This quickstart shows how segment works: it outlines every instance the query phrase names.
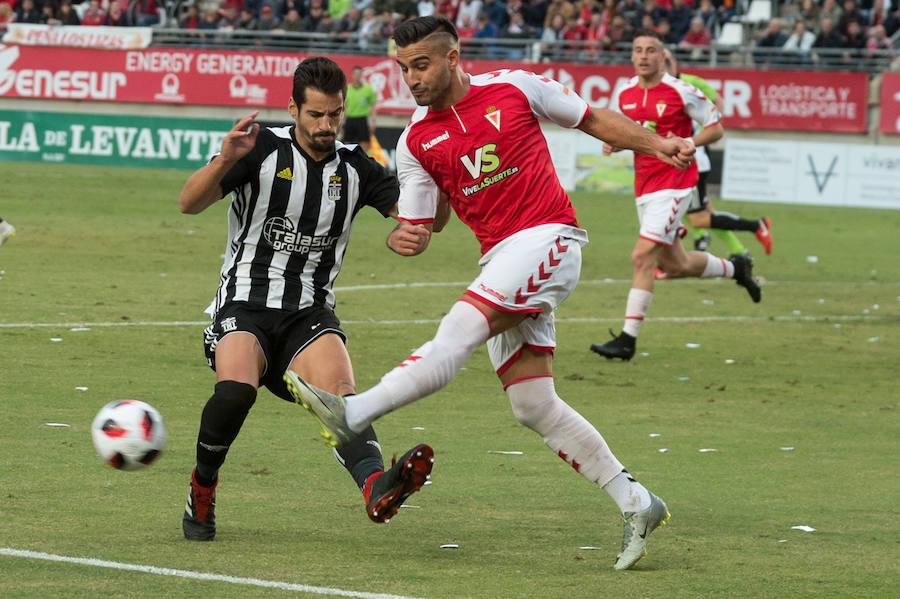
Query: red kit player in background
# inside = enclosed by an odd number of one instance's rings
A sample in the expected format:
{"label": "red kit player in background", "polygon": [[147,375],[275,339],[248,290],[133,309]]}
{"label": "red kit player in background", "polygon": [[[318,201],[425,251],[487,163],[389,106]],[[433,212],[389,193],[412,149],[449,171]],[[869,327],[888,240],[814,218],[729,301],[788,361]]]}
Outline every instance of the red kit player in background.
{"label": "red kit player in background", "polygon": [[[591,349],[607,358],[631,359],[635,353],[637,336],[653,297],[654,269],[657,265],[671,278],[690,277],[733,277],[739,285],[745,287],[754,302],[760,302],[762,292],[752,275],[752,263],[749,256],[738,254],[726,260],[702,251],[686,252],[679,240],[682,219],[687,212],[698,180],[696,163],[685,169],[678,169],[651,156],[635,154],[634,161],[636,201],[640,225],[639,238],[632,252],[633,282],[627,299],[624,331],[606,344],[592,344]],[[637,74],[615,93],[611,105],[638,124],[663,136],[691,136],[695,120],[703,127],[691,140],[698,147],[717,141],[724,133],[719,110],[700,90],[666,72],[664,48],[660,34],[652,30],[640,30],[633,41],[632,61]],[[624,148],[607,140],[603,152],[607,154]]]}
{"label": "red kit player in background", "polygon": [[615,112],[590,108],[578,95],[554,81],[525,71],[501,71],[469,76],[461,69],[457,31],[445,17],[429,17],[410,19],[396,28],[397,62],[419,107],[398,142],[397,162],[401,191],[398,203],[400,223],[388,237],[389,248],[404,256],[418,255],[427,248],[433,228],[440,230],[451,209],[474,231],[482,249],[481,273],[441,321],[436,335],[368,391],[347,399],[314,388],[289,371],[285,378],[300,403],[312,411],[323,425],[323,436],[336,447],[347,443],[378,417],[441,389],[454,377],[474,350],[486,342],[489,355],[519,422],[537,432],[555,453],[612,496],[625,518],[623,545],[614,568],[627,569],[645,555],[646,535],[669,518],[665,503],[635,480],[613,454],[596,428],[557,395],[551,367],[556,342],[553,310],[574,290],[579,277],[582,246],[588,241],[587,232],[578,226],[574,209],[558,179],[538,119],[545,118],[566,127],[577,128],[611,144],[651,155],[682,170],[692,163],[694,146],[680,137],[664,138]]}

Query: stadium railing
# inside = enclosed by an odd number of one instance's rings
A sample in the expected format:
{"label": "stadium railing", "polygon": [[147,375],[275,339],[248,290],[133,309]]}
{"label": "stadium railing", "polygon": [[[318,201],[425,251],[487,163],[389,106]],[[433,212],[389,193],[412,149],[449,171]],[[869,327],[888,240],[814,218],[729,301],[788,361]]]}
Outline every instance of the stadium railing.
{"label": "stadium railing", "polygon": [[[681,64],[687,66],[815,70],[843,70],[862,71],[875,74],[900,66],[900,50],[863,50],[816,48],[806,53],[794,53],[777,48],[759,48],[751,44],[737,45],[715,43],[707,47],[683,48],[671,46]],[[388,41],[380,38],[362,39],[357,36],[343,39],[327,34],[225,30],[203,31],[154,27],[152,47],[183,47],[228,49],[297,51],[311,53],[385,56],[388,52]],[[574,41],[546,42],[530,39],[499,39],[461,39],[465,58],[531,63],[550,62],[569,62],[585,64],[628,64],[630,60],[630,43],[625,43],[609,48],[600,48],[595,43]]]}

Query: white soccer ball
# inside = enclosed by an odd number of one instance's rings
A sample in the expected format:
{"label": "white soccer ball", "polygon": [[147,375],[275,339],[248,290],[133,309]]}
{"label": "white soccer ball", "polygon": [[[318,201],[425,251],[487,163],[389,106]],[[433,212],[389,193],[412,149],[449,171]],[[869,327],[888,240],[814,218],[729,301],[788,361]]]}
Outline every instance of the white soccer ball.
{"label": "white soccer ball", "polygon": [[114,468],[128,471],[141,469],[153,463],[159,456],[166,442],[166,430],[160,413],[153,406],[138,400],[124,399],[111,402],[104,406],[94,418],[91,429],[93,444],[100,457]]}

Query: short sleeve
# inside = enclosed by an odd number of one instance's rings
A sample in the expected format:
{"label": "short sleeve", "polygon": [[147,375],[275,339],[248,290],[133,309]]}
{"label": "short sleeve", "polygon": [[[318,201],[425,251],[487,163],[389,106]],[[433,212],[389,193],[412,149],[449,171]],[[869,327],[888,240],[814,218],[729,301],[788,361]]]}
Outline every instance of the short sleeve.
{"label": "short sleeve", "polygon": [[716,124],[722,120],[722,114],[711,100],[701,91],[697,88],[691,85],[684,85],[685,89],[681,92],[685,105],[685,112],[695,121],[705,128]]}
{"label": "short sleeve", "polygon": [[590,110],[588,104],[577,94],[567,87],[554,80],[531,72],[518,70],[509,73],[509,80],[524,93],[534,114],[539,117],[547,119],[563,127],[574,128],[581,124]]}
{"label": "short sleeve", "polygon": [[415,223],[432,222],[435,217],[440,191],[435,181],[409,149],[407,142],[409,129],[407,128],[403,133],[398,141],[396,159],[400,190],[398,203],[399,219]]}

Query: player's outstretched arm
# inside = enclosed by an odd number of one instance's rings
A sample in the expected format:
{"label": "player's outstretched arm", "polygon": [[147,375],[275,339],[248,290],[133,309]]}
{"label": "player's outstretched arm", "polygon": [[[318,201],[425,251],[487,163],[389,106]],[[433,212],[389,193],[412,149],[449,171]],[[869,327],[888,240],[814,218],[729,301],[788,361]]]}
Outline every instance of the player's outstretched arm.
{"label": "player's outstretched arm", "polygon": [[627,149],[654,156],[680,169],[687,168],[693,160],[695,149],[692,143],[680,137],[665,138],[635,123],[620,113],[605,109],[592,108],[588,115],[578,128],[603,141],[614,149]]}
{"label": "player's outstretched arm", "polygon": [[420,254],[426,250],[429,243],[432,231],[432,223],[413,224],[407,221],[400,221],[393,231],[389,235],[387,241],[387,245],[390,249],[399,254],[405,256],[414,256]]}
{"label": "player's outstretched arm", "polygon": [[254,147],[259,130],[259,125],[253,122],[259,111],[255,111],[237,122],[233,129],[224,138],[220,154],[209,163],[193,173],[186,182],[179,196],[179,207],[182,213],[198,214],[223,197],[220,181],[236,162],[248,153]]}

